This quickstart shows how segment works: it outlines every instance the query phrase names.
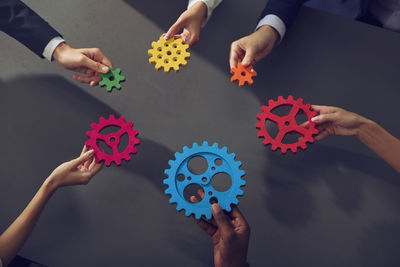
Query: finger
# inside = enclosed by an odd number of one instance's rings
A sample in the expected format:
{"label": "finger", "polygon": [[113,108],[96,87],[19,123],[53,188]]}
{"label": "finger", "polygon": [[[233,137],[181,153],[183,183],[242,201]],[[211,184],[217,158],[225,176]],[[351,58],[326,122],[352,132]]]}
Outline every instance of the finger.
{"label": "finger", "polygon": [[95,156],[93,156],[92,160],[87,160],[83,165],[85,170],[91,169],[90,168],[91,164],[95,161]]}
{"label": "finger", "polygon": [[319,141],[325,138],[331,134],[326,130],[324,130],[322,131],[317,135],[313,138],[317,141]]}
{"label": "finger", "polygon": [[246,67],[251,64],[254,64],[255,62],[255,54],[253,50],[252,49],[248,49],[247,51],[246,49],[246,53],[244,58],[243,59],[242,64],[245,68]]}
{"label": "finger", "polygon": [[198,43],[200,39],[198,35],[197,35],[194,34],[190,36],[188,41],[186,42],[184,42],[190,46],[192,46]]}
{"label": "finger", "polygon": [[299,125],[300,127],[304,128],[308,128],[309,126],[309,121],[308,120]]}
{"label": "finger", "polygon": [[92,84],[90,83],[95,82],[93,77],[82,76],[78,75],[73,75],[73,79],[74,79],[81,83],[87,83]]}
{"label": "finger", "polygon": [[241,224],[247,224],[247,222],[246,220],[236,205],[232,205],[232,209],[231,210],[230,215],[233,220],[235,220]]}
{"label": "finger", "polygon": [[84,145],[80,155],[81,156],[88,151],[88,148],[85,143]]}
{"label": "finger", "polygon": [[198,220],[195,220],[198,226],[202,229],[208,234],[211,236],[213,236],[217,230],[217,228],[213,225],[209,223],[202,219]]}
{"label": "finger", "polygon": [[204,198],[205,194],[204,190],[202,189],[198,189],[197,192],[198,196],[202,199]]}
{"label": "finger", "polygon": [[232,230],[232,226],[229,219],[225,214],[221,208],[218,204],[214,203],[212,206],[212,211],[215,222],[220,230],[222,235],[227,235],[231,234]]}
{"label": "finger", "polygon": [[93,159],[93,161],[89,168],[89,169],[87,173],[90,177],[92,177],[98,173],[103,167],[104,166],[104,162],[98,163]]}
{"label": "finger", "polygon": [[193,203],[198,203],[198,201],[196,197],[197,196],[191,196],[190,198],[190,202]]}
{"label": "finger", "polygon": [[92,150],[88,150],[90,151],[87,151],[79,157],[73,160],[72,161],[72,167],[75,168],[79,166],[79,165],[84,163],[90,159],[94,156],[94,151]]}
{"label": "finger", "polygon": [[321,114],[312,118],[311,121],[316,123],[319,124],[330,122],[335,122],[337,119],[337,114],[335,113],[329,113],[327,114]]}
{"label": "finger", "polygon": [[241,49],[237,43],[235,42],[234,41],[231,45],[230,56],[229,60],[230,66],[231,69],[237,66],[240,53],[243,53]]}
{"label": "finger", "polygon": [[315,105],[311,105],[312,109],[319,112],[320,113],[332,113],[338,110],[340,108],[329,106]]}
{"label": "finger", "polygon": [[183,28],[183,24],[184,20],[182,20],[178,19],[169,29],[165,35],[164,37],[165,39],[169,39],[173,36],[177,34],[179,30]]}
{"label": "finger", "polygon": [[83,59],[83,60],[82,64],[86,67],[96,72],[102,73],[106,73],[109,71],[109,67],[105,65],[100,62],[93,60],[86,56]]}

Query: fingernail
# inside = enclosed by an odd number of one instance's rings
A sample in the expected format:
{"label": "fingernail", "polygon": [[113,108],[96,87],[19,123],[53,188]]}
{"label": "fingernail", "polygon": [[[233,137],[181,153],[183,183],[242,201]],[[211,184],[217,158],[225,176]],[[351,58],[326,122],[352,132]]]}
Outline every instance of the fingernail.
{"label": "fingernail", "polygon": [[169,39],[169,33],[168,33],[164,35],[164,39]]}
{"label": "fingernail", "polygon": [[108,72],[109,68],[105,66],[102,68],[102,70],[105,74],[106,73]]}
{"label": "fingernail", "polygon": [[318,121],[318,117],[314,117],[312,118],[311,119],[312,122],[317,122]]}
{"label": "fingernail", "polygon": [[213,205],[212,203],[212,209],[214,213],[218,213],[221,212],[221,208],[218,204],[214,203]]}

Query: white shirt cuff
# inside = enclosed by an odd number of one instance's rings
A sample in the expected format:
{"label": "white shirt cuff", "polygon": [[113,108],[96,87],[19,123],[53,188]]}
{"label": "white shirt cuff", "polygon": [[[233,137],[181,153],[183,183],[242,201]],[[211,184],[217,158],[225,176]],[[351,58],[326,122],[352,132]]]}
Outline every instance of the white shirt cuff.
{"label": "white shirt cuff", "polygon": [[223,1],[221,0],[189,0],[187,9],[189,9],[195,4],[198,2],[203,2],[206,4],[207,8],[207,17],[205,21],[203,22],[202,27],[204,27],[210,18],[214,9]]}
{"label": "white shirt cuff", "polygon": [[59,44],[65,42],[65,40],[59,36],[55,37],[46,45],[46,46],[42,54],[44,58],[45,58],[49,61],[52,61],[52,58],[54,51]]}
{"label": "white shirt cuff", "polygon": [[256,28],[256,30],[260,27],[264,25],[268,25],[272,27],[278,32],[279,36],[279,40],[277,40],[276,45],[278,45],[284,37],[286,30],[286,26],[284,22],[277,16],[272,14],[268,14],[270,15],[267,15],[260,20]]}

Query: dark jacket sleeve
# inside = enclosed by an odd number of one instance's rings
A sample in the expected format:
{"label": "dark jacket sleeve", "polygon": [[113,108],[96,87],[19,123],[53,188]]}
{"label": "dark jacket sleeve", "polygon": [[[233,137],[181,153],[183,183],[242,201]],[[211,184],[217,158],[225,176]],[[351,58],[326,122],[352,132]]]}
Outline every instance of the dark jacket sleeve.
{"label": "dark jacket sleeve", "polygon": [[260,20],[265,16],[271,14],[278,16],[285,24],[286,28],[289,28],[292,23],[297,15],[301,6],[306,2],[308,1],[306,0],[269,0],[261,15]]}
{"label": "dark jacket sleeve", "polygon": [[62,36],[44,20],[37,14],[22,2],[19,0],[0,0],[0,29],[23,44],[37,55],[41,57],[44,49],[51,39],[57,36]]}

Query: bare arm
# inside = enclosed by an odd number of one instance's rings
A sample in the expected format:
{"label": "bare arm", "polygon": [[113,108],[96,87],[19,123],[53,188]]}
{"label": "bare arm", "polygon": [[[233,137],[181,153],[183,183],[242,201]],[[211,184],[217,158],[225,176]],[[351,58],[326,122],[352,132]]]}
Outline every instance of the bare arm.
{"label": "bare arm", "polygon": [[95,162],[93,151],[89,151],[85,146],[80,157],[65,163],[64,163],[54,170],[52,174],[48,177],[30,202],[24,210],[18,217],[0,236],[0,257],[5,267],[9,264],[17,254],[27,240],[42,212],[46,204],[53,194],[59,187],[71,185],[83,184],[87,184],[94,175],[101,169],[103,165]]}
{"label": "bare arm", "polygon": [[400,141],[376,123],[362,116],[345,110],[340,108],[327,106],[320,106],[312,105],[313,109],[319,112],[320,114],[312,119],[318,125],[317,128],[320,132],[315,138],[316,140],[320,140],[330,135],[334,135],[355,136],[362,142],[396,170],[400,173]]}

